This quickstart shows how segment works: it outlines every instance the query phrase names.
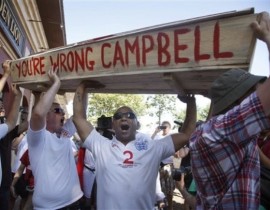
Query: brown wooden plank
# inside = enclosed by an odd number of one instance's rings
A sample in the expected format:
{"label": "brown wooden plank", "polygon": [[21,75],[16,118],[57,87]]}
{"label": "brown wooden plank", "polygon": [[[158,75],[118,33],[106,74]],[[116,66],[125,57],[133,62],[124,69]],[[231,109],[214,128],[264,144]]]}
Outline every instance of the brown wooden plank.
{"label": "brown wooden plank", "polygon": [[148,28],[87,41],[61,48],[54,49],[24,58],[12,62],[12,77],[14,82],[25,88],[42,91],[47,89],[49,83],[46,72],[52,65],[59,70],[59,75],[62,82],[61,91],[66,92],[73,91],[83,79],[94,85],[90,92],[111,93],[162,93],[166,94],[187,93],[207,95],[207,90],[214,79],[223,72],[231,68],[242,68],[248,70],[255,44],[255,39],[249,24],[256,19],[257,15],[253,14],[253,10],[243,12],[232,12],[215,15],[156,26]]}

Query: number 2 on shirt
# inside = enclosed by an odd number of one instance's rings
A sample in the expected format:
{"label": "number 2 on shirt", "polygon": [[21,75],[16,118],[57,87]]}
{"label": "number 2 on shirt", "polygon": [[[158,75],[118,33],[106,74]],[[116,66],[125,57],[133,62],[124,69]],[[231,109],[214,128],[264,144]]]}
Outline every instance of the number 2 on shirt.
{"label": "number 2 on shirt", "polygon": [[135,162],[131,159],[133,159],[133,153],[132,152],[127,150],[126,152],[125,150],[123,154],[127,157],[123,162],[125,164],[132,164]]}

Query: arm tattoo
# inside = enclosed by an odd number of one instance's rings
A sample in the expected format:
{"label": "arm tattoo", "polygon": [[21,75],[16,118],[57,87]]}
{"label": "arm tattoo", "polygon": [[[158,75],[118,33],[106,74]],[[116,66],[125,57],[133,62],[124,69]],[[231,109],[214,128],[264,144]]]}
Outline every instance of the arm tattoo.
{"label": "arm tattoo", "polygon": [[76,92],[77,101],[80,102],[82,102],[82,98],[80,92]]}

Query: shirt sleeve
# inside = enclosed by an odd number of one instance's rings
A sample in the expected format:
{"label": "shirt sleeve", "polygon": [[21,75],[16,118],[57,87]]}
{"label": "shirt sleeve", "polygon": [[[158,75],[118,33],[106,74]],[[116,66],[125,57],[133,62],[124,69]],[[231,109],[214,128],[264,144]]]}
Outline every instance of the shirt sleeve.
{"label": "shirt sleeve", "polygon": [[156,141],[153,142],[156,144],[159,149],[159,153],[162,154],[161,160],[165,160],[164,159],[169,157],[173,155],[174,155],[175,151],[175,150],[173,142],[171,135],[169,135],[165,137]]}
{"label": "shirt sleeve", "polygon": [[97,133],[96,129],[93,129],[84,142],[83,147],[84,147],[88,149],[92,152],[93,156],[94,156],[99,153],[99,152],[105,145],[106,144],[111,142],[112,141],[103,136],[98,132]]}
{"label": "shirt sleeve", "polygon": [[[269,118],[265,114],[262,106],[259,99],[255,92],[247,98],[238,106],[235,107],[223,115],[220,115],[211,119],[204,127],[204,132],[206,136],[210,140],[217,141],[221,141],[225,139],[232,141],[236,143],[246,143],[243,141],[247,141],[251,139],[250,137],[257,135],[260,131],[264,129],[269,128]],[[211,135],[207,136],[207,133],[211,133]]]}
{"label": "shirt sleeve", "polygon": [[[39,160],[44,148],[46,136],[46,131],[45,127],[42,129],[37,131],[33,131],[29,126],[27,133],[27,139],[29,151],[29,157],[32,159],[31,160],[31,165],[32,169],[36,168],[38,166]],[[33,158],[31,158],[31,157],[35,157]]]}
{"label": "shirt sleeve", "polygon": [[33,131],[29,125],[29,127],[27,133],[27,139],[28,145],[32,147],[36,147],[41,144],[45,141],[45,131],[46,131],[45,127],[40,130],[36,131]]}

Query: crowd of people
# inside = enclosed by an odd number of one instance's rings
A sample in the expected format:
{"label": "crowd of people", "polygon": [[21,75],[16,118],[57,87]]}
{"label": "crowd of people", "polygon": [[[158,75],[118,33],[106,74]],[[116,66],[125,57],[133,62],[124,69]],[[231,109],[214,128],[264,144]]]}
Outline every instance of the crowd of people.
{"label": "crowd of people", "polygon": [[[257,209],[261,208],[270,209],[269,200],[269,180],[270,166],[269,137],[270,123],[269,119],[270,111],[270,81],[267,77],[253,75],[244,70],[238,69],[232,69],[224,73],[215,80],[210,88],[211,109],[207,120],[196,125],[197,117],[195,96],[178,96],[181,101],[187,104],[186,117],[181,129],[176,133],[170,134],[171,123],[165,121],[157,128],[152,136],[138,132],[140,125],[137,115],[131,107],[123,106],[117,109],[112,118],[112,138],[102,135],[86,118],[88,95],[88,82],[81,82],[76,89],[73,101],[73,116],[66,120],[65,113],[60,104],[54,101],[61,85],[57,69],[51,68],[47,74],[51,84],[46,92],[40,94],[33,92],[35,96],[35,106],[21,109],[20,105],[22,96],[20,88],[12,84],[12,90],[14,97],[10,112],[6,115],[2,100],[0,103],[1,120],[0,129],[0,210],[9,210],[13,208],[15,197],[20,195],[22,199],[21,209],[54,210],[65,210],[94,209],[103,210],[154,209],[160,195],[161,199],[167,198],[167,204],[166,208],[172,210],[172,193],[175,187],[179,189],[189,209]],[[270,19],[268,13],[264,12],[259,15],[260,19],[250,24],[257,38],[265,42],[270,53]],[[193,179],[190,186],[186,186],[184,172],[176,180],[173,176],[173,157],[183,158],[188,154]],[[1,93],[10,73],[10,61],[4,61],[3,66],[4,73],[0,81],[0,89]],[[16,164],[11,170],[11,150],[13,146],[17,148]],[[71,139],[75,134],[81,143],[79,150]],[[156,137],[161,130],[163,135]],[[166,206],[158,206],[164,210]],[[17,124],[19,115],[21,121]],[[27,116],[29,109],[31,114]]]}

